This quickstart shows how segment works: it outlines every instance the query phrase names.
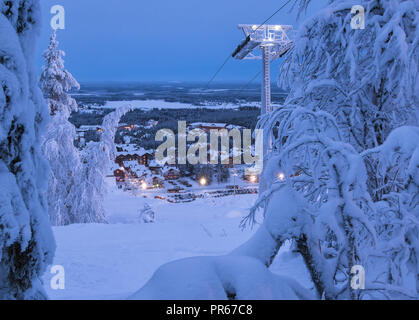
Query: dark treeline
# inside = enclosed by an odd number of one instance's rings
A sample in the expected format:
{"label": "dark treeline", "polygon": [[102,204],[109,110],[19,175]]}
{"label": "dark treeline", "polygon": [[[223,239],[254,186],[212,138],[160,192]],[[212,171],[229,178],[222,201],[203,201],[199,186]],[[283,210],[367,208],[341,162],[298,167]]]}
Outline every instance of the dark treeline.
{"label": "dark treeline", "polygon": [[[155,142],[154,138],[157,131],[161,129],[169,129],[177,133],[178,121],[185,121],[189,124],[196,122],[210,122],[225,123],[240,126],[249,129],[254,130],[260,113],[260,109],[255,107],[241,107],[236,109],[210,109],[206,108],[174,109],[157,109],[145,110],[137,109],[125,115],[121,120],[122,123],[132,124],[141,126],[146,125],[148,121],[152,119],[158,121],[158,125],[151,128],[140,128],[131,133],[123,132],[118,132],[116,136],[116,142],[120,143],[124,142],[124,137],[130,137],[130,142],[135,143],[147,149],[156,148],[159,143]],[[90,113],[82,112],[73,113],[69,120],[78,128],[83,125],[101,125],[105,115],[112,111],[111,109],[104,109],[103,111]],[[98,137],[96,133],[86,135],[87,141],[94,140]]]}
{"label": "dark treeline", "polygon": [[[183,83],[179,84],[159,83],[82,83],[81,90],[72,92],[73,96],[79,104],[90,105],[103,105],[108,101],[157,100],[168,102],[177,102],[195,105],[205,107],[207,102],[222,104],[227,103],[239,104],[248,101],[260,101],[260,83],[254,83],[245,86],[241,83],[218,83],[213,85],[213,87],[205,89],[206,83]],[[276,103],[281,103],[287,94],[281,90],[274,84],[272,84],[272,101]]]}

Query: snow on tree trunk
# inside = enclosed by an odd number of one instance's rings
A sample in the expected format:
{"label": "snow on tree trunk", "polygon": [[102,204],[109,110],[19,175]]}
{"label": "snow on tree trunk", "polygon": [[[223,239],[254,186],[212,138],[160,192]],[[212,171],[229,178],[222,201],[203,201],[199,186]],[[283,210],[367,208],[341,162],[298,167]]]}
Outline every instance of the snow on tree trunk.
{"label": "snow on tree trunk", "polygon": [[119,108],[105,117],[102,126],[102,135],[99,142],[89,142],[83,150],[81,154],[83,170],[81,174],[82,182],[80,201],[80,205],[78,209],[82,218],[82,223],[106,223],[107,221],[105,210],[103,206],[107,188],[105,178],[109,173],[113,159],[115,158],[116,149],[114,141],[119,122],[122,116],[132,110],[131,106],[127,105]]}
{"label": "snow on tree trunk", "polygon": [[39,0],[9,0],[0,2],[0,161],[0,299],[45,299],[46,295],[40,279],[46,268],[52,261],[55,249],[55,243],[48,217],[47,206],[44,196],[48,175],[47,162],[42,158],[39,146],[48,114],[48,109],[38,87],[33,61],[36,36],[39,32],[40,18]]}
{"label": "snow on tree trunk", "polygon": [[77,102],[66,93],[73,88],[79,89],[80,87],[78,83],[68,71],[64,69],[64,63],[63,58],[65,54],[62,50],[57,50],[58,42],[56,39],[56,33],[54,32],[51,37],[50,44],[44,55],[45,61],[40,80],[44,96],[47,100],[52,120],[48,125],[43,144],[43,153],[49,162],[51,169],[51,173],[48,186],[47,198],[50,220],[53,225],[66,225],[83,221],[82,214],[78,209],[81,180],[81,165],[79,152],[74,145],[74,141],[76,138],[75,126],[68,121],[71,112],[77,110]]}

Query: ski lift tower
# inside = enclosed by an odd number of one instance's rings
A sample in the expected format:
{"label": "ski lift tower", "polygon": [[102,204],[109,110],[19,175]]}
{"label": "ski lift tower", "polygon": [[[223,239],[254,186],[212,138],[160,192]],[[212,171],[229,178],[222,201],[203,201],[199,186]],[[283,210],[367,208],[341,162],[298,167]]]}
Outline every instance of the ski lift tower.
{"label": "ski lift tower", "polygon": [[[270,62],[281,57],[291,49],[293,42],[290,38],[293,28],[289,25],[259,25],[242,24],[237,27],[242,30],[247,38],[240,44],[232,55],[232,57],[239,60],[250,59],[257,59],[262,60],[262,72],[263,70],[261,101],[261,114],[272,112],[271,105],[271,94],[270,71]],[[263,54],[259,55],[254,55],[253,50],[259,47]]]}

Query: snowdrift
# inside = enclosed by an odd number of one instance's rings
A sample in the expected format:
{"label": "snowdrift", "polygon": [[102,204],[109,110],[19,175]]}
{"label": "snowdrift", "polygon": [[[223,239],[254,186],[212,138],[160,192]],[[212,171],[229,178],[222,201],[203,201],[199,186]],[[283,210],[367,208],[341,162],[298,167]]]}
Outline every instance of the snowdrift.
{"label": "snowdrift", "polygon": [[289,300],[308,299],[314,299],[310,291],[304,288],[291,278],[275,275],[269,271],[262,262],[254,258],[243,256],[226,255],[213,257],[196,257],[175,261],[164,265],[159,268],[147,284],[129,298],[135,300],[223,300],[227,299],[250,300],[276,300],[285,299]]}
{"label": "snowdrift", "polygon": [[258,231],[246,242],[228,255],[208,257],[196,257],[175,261],[164,265],[158,269],[148,283],[141,289],[129,298],[133,299],[150,300],[156,299],[163,300],[217,300],[231,299],[246,300],[285,300],[314,299],[313,294],[291,278],[274,274],[268,269],[282,242],[277,235],[284,232],[286,228],[290,234],[299,233],[295,230],[298,223],[301,209],[299,203],[296,199],[296,193],[290,188],[285,186],[278,191],[277,196],[268,204],[268,213]]}

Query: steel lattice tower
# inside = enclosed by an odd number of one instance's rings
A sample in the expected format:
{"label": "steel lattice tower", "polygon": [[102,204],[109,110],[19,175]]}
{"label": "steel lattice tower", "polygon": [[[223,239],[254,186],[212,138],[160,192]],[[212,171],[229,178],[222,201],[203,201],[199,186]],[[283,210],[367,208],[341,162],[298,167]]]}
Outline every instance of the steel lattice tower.
{"label": "steel lattice tower", "polygon": [[[263,115],[272,111],[271,102],[271,91],[270,68],[270,62],[281,57],[291,49],[293,42],[290,38],[293,28],[289,25],[254,25],[244,24],[237,27],[243,30],[246,38],[236,49],[232,56],[238,60],[251,59],[255,59],[262,60],[262,77],[261,100],[261,114]],[[255,48],[259,48],[263,54],[256,56],[253,52]],[[268,146],[264,146],[264,152],[265,154]]]}

